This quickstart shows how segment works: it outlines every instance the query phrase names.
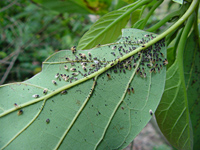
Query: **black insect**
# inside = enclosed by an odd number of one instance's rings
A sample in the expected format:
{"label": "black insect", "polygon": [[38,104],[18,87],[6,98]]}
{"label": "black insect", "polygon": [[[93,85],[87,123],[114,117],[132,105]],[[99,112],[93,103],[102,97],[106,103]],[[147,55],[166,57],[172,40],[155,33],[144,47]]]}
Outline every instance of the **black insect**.
{"label": "black insect", "polygon": [[113,46],[112,49],[113,50],[117,48],[117,46]]}
{"label": "black insect", "polygon": [[68,68],[66,64],[64,67],[65,70],[68,70]]}
{"label": "black insect", "polygon": [[133,66],[133,68],[135,68],[137,64],[138,63],[134,63]]}
{"label": "black insect", "polygon": [[70,68],[71,71],[76,71],[76,68]]}
{"label": "black insect", "polygon": [[17,114],[20,115],[24,114],[23,113],[23,110],[19,110]]}
{"label": "black insect", "polygon": [[153,113],[153,112],[150,108],[149,113],[152,117]]}
{"label": "black insect", "polygon": [[79,74],[77,73],[72,73],[72,75],[77,76]]}
{"label": "black insect", "polygon": [[163,62],[163,65],[167,65],[168,64],[168,60],[166,58]]}
{"label": "black insect", "polygon": [[74,47],[71,47],[71,50],[73,54],[76,52],[76,46],[72,46]]}
{"label": "black insect", "polygon": [[136,72],[137,75],[140,71],[140,68],[138,68]]}
{"label": "black insect", "polygon": [[90,52],[88,52],[89,57],[91,57],[92,56]]}
{"label": "black insect", "polygon": [[32,95],[33,98],[39,98],[39,95],[37,94]]}
{"label": "black insect", "polygon": [[72,60],[70,58],[66,57],[65,59],[69,61]]}
{"label": "black insect", "polygon": [[146,78],[146,73],[145,74],[144,72],[143,77]]}
{"label": "black insect", "polygon": [[109,73],[107,73],[108,80],[109,79],[111,79],[111,77]]}
{"label": "black insect", "polygon": [[86,59],[86,55],[82,53],[79,53],[79,54],[82,59]]}
{"label": "black insect", "polygon": [[66,94],[67,92],[67,90],[63,90],[62,92],[61,90],[61,94]]}
{"label": "black insect", "polygon": [[135,88],[131,87],[131,90],[134,95],[134,89]]}
{"label": "black insect", "polygon": [[87,71],[86,67],[83,65],[82,67],[84,71]]}
{"label": "black insect", "polygon": [[43,94],[47,94],[48,90],[46,87],[43,91]]}
{"label": "black insect", "polygon": [[57,85],[57,82],[54,80],[52,80],[52,83],[55,85]]}
{"label": "black insect", "polygon": [[130,96],[130,88],[129,89],[128,87],[127,92]]}
{"label": "black insect", "polygon": [[151,74],[155,69],[156,68],[151,68],[150,71]]}
{"label": "black insect", "polygon": [[13,104],[15,105],[13,106],[18,107],[18,104],[16,103]]}
{"label": "black insect", "polygon": [[50,123],[50,119],[48,119],[50,118],[46,119],[46,123],[49,124]]}
{"label": "black insect", "polygon": [[59,76],[59,73],[58,72],[55,76],[56,80]]}

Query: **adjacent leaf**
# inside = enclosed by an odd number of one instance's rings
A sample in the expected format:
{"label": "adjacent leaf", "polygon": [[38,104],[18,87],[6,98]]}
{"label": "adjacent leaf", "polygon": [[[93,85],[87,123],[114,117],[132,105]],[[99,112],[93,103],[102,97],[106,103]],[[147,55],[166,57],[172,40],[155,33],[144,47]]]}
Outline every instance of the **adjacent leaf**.
{"label": "adjacent leaf", "polygon": [[[43,63],[42,72],[27,81],[0,86],[0,92],[1,96],[0,103],[0,144],[1,148],[12,149],[106,149],[121,149],[127,146],[149,121],[159,102],[164,89],[166,69],[162,64],[166,54],[165,40],[161,40],[151,47],[144,49],[146,43],[157,36],[151,33],[135,29],[124,29],[121,40],[116,43],[107,44],[93,49],[82,51],[80,50],[75,53],[73,48],[74,55],[71,51],[66,50],[60,51],[47,58]],[[146,67],[148,63],[151,67]]]}
{"label": "adjacent leaf", "polygon": [[200,111],[200,87],[199,89],[200,81],[200,50],[198,44],[198,37],[195,37],[194,30],[191,35],[188,38],[185,49],[184,58],[184,69],[185,81],[187,88],[188,102],[190,113],[191,120],[193,128],[194,140],[194,149],[200,149],[200,130],[199,126],[200,114],[199,109]]}
{"label": "adjacent leaf", "polygon": [[129,15],[131,14],[126,12],[128,11],[122,10],[117,10],[106,14],[106,15],[102,17],[95,23],[92,26],[84,35],[79,42],[77,49],[87,49],[92,48],[99,44],[104,44],[112,42],[118,38],[118,37],[121,33],[121,29],[125,27],[129,19]]}
{"label": "adjacent leaf", "polygon": [[177,54],[176,59],[173,65],[167,70],[167,74],[165,88],[162,98],[157,110],[156,111],[156,119],[160,128],[162,132],[171,144],[178,149],[185,150],[193,149],[193,134],[189,111],[187,89],[185,83],[184,72],[183,61],[184,63],[183,54],[185,48],[185,44],[187,40],[187,37],[190,31],[194,21],[194,15],[191,15],[187,21],[186,25],[184,28],[177,47]]}
{"label": "adjacent leaf", "polygon": [[[84,35],[79,42],[78,45],[77,49],[87,49],[92,48],[97,45],[100,44],[105,44],[113,42],[118,38],[121,33],[121,29],[125,27],[130,17],[130,14],[135,10],[141,6],[145,4],[151,2],[149,1],[143,1],[141,2],[136,2],[132,4],[118,10],[113,11],[109,13],[108,13],[102,17],[95,23],[92,26]],[[136,12],[135,11],[136,15],[138,14],[137,10]],[[131,15],[135,15],[134,13]]]}
{"label": "adjacent leaf", "polygon": [[181,29],[180,32],[178,32],[179,30],[177,29],[174,33],[173,32],[171,36],[170,39],[171,40],[175,38],[175,37],[173,38],[171,38],[172,36],[176,36],[176,38],[174,41],[173,45],[172,43],[173,46],[172,47],[168,46],[167,53],[168,51],[167,55],[168,61],[167,69],[171,67],[175,61],[176,57],[176,53],[178,44],[179,44],[183,29],[182,31]]}
{"label": "adjacent leaf", "polygon": [[89,9],[85,3],[81,0],[64,0],[60,1],[50,0],[34,0],[34,2],[38,3],[45,7],[46,8],[62,13],[68,12],[71,13],[82,13],[87,14],[92,12],[93,11]]}
{"label": "adjacent leaf", "polygon": [[177,50],[173,47],[168,47],[167,52],[168,63],[167,68],[169,68],[171,67],[171,64],[172,66],[175,60],[175,56],[176,57],[174,52]]}
{"label": "adjacent leaf", "polygon": [[156,119],[160,128],[162,132],[172,145],[177,147],[180,149],[190,149],[191,147],[191,139],[188,139],[188,137],[192,138],[192,135],[187,135],[191,133],[192,128],[190,123],[190,119],[187,117],[189,113],[188,108],[188,107],[184,102],[185,99],[184,94],[184,90],[182,86],[182,83],[179,76],[180,76],[178,67],[177,62],[176,60],[175,63],[167,70],[167,74],[165,86],[165,90],[162,97],[161,101],[156,111]]}
{"label": "adjacent leaf", "polygon": [[143,24],[145,19],[141,19],[139,20],[135,23],[133,27],[136,28],[141,28]]}
{"label": "adjacent leaf", "polygon": [[141,16],[141,9],[137,9],[139,10],[135,10],[131,15],[131,25],[135,24],[140,18]]}

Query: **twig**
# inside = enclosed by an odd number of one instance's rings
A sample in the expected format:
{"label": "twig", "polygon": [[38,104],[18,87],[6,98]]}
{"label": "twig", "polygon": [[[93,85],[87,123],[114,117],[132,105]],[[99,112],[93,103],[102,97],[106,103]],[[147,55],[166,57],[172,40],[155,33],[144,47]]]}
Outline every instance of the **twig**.
{"label": "twig", "polygon": [[16,50],[17,53],[16,54],[13,58],[9,66],[3,76],[0,82],[0,85],[2,85],[5,81],[8,76],[8,75],[10,72],[16,60],[19,55],[20,51],[20,49]]}
{"label": "twig", "polygon": [[6,57],[4,59],[0,60],[0,63],[5,63],[6,62],[11,58],[18,52],[16,51],[15,51],[11,53]]}
{"label": "twig", "polygon": [[1,9],[0,8],[0,13],[6,10],[7,9],[8,9],[14,5],[16,4],[17,0],[14,1],[8,5],[6,6]]}

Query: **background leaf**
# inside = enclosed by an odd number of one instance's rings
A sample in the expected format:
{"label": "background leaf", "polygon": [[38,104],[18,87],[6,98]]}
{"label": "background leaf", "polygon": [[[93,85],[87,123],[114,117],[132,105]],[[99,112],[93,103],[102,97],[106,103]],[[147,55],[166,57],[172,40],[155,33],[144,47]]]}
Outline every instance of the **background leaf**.
{"label": "background leaf", "polygon": [[126,12],[125,10],[117,10],[109,13],[102,17],[94,24],[92,26],[84,35],[79,42],[77,49],[88,49],[93,47],[99,44],[104,44],[112,42],[117,39],[121,32],[121,29],[125,27],[128,21],[130,16]]}
{"label": "background leaf", "polygon": [[134,24],[140,19],[141,15],[141,9],[137,9],[139,10],[135,10],[131,15],[131,24]]}
{"label": "background leaf", "polygon": [[106,13],[109,6],[110,6],[111,2],[110,0],[105,1],[101,1],[97,0],[93,1],[75,0],[77,1],[71,0],[64,0],[60,1],[48,0],[35,0],[33,1],[40,4],[44,7],[48,9],[56,11],[60,13],[66,13],[64,12],[73,13],[81,13],[85,14],[92,13],[97,13],[101,14],[102,13]]}
{"label": "background leaf", "polygon": [[156,119],[160,128],[162,132],[171,144],[175,147],[179,149],[187,150],[189,149],[193,149],[193,134],[191,122],[189,112],[187,90],[185,83],[184,72],[183,61],[184,63],[183,54],[184,50],[186,41],[192,25],[194,21],[194,15],[191,15],[186,24],[181,35],[177,48],[177,54],[176,59],[173,65],[167,70],[167,74],[165,88],[162,98],[157,110],[156,111]]}
{"label": "background leaf", "polygon": [[194,149],[200,149],[200,130],[199,126],[200,114],[199,109],[200,111],[200,103],[199,105],[200,99],[200,91],[199,87],[200,83],[200,50],[198,44],[198,37],[195,37],[194,30],[188,38],[185,49],[184,58],[184,69],[185,81],[187,88],[188,99],[188,103],[189,107],[191,120],[193,129],[194,139]]}
{"label": "background leaf", "polygon": [[[78,51],[74,54],[67,50],[58,52],[47,58],[43,65],[42,72],[30,79],[24,82],[4,85],[0,87],[0,93],[2,96],[0,102],[0,134],[0,142],[1,148],[14,149],[51,149],[55,148],[66,149],[121,149],[127,146],[149,121],[152,116],[149,111],[155,112],[157,106],[163,93],[166,70],[164,65],[159,73],[156,66],[150,68],[146,65],[150,63],[161,65],[164,58],[160,53],[160,50],[166,57],[166,49],[164,40],[160,41],[153,46],[142,51],[138,55],[136,48],[141,46],[141,41],[143,44],[157,36],[154,34],[135,29],[124,29],[121,40],[116,43],[101,46],[94,49],[82,51]],[[17,115],[18,110],[23,110],[23,114]],[[40,98],[33,98],[33,94],[38,94]],[[87,63],[85,72],[82,63]],[[69,75],[67,82],[62,79]],[[155,67],[156,72],[149,73]],[[70,70],[64,69],[66,64]],[[76,68],[75,72],[71,71],[71,68]],[[52,80],[56,80],[56,84],[52,84]],[[48,92],[43,93],[46,87]],[[78,76],[71,75],[76,72]],[[86,56],[86,58],[80,58],[80,56]],[[88,56],[89,51],[92,57]],[[56,77],[57,73],[59,73],[59,77]],[[137,74],[138,67],[140,70]],[[134,92],[130,89],[134,88]],[[152,55],[152,60],[149,59]],[[144,76],[146,72],[146,79]]]}
{"label": "background leaf", "polygon": [[165,86],[165,90],[162,97],[161,101],[156,111],[156,119],[160,129],[165,136],[172,145],[177,147],[180,149],[190,149],[191,147],[192,135],[188,135],[188,134],[192,134],[192,129],[191,124],[189,118],[187,118],[188,113],[189,114],[188,110],[188,106],[185,104],[183,100],[185,99],[184,95],[184,91],[182,85],[182,83],[179,76],[180,76],[178,68],[177,61],[175,61],[175,63],[167,70],[167,74]]}
{"label": "background leaf", "polygon": [[144,4],[148,3],[150,1],[144,1],[140,3],[137,2],[127,6],[118,10],[113,11],[109,13],[108,13],[102,17],[96,22],[92,25],[92,26],[84,35],[79,42],[78,45],[77,49],[87,49],[92,48],[97,45],[100,44],[105,44],[113,42],[118,38],[121,32],[121,29],[125,27],[128,22],[131,13],[133,12],[132,16],[133,15],[136,15],[134,14],[135,12],[137,16],[138,15],[138,11],[132,12],[135,10]]}

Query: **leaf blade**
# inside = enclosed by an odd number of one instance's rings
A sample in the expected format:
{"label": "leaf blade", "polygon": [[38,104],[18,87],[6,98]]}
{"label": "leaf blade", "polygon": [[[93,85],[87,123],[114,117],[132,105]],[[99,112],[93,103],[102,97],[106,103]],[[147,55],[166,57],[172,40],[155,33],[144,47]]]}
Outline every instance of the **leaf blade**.
{"label": "leaf blade", "polygon": [[79,43],[77,48],[80,49],[88,49],[93,47],[99,44],[104,44],[112,42],[120,35],[120,30],[125,27],[126,23],[127,24],[129,17],[127,13],[127,15],[123,15],[127,12],[124,10],[117,10],[107,14],[99,19],[90,29],[81,39]]}
{"label": "leaf blade", "polygon": [[198,87],[200,87],[197,85],[200,85],[199,80],[200,76],[198,73],[200,68],[199,64],[200,52],[199,54],[198,38],[195,37],[194,30],[188,38],[185,49],[184,58],[184,71],[185,81],[187,89],[188,98],[189,100],[188,102],[191,120],[193,128],[194,140],[194,149],[198,149],[200,148],[199,143],[200,130],[198,127],[198,122],[199,118],[198,111],[200,108],[200,106],[198,102],[200,101],[199,97],[200,92]]}
{"label": "leaf blade", "polygon": [[[15,107],[11,112],[2,118],[6,118],[10,121],[9,115],[12,114],[14,118],[19,119],[19,117],[24,118],[29,117],[34,118],[28,114],[28,109],[34,115],[40,110],[42,111],[27,128],[10,143],[5,147],[9,149],[16,148],[36,148],[42,149],[46,148],[77,149],[81,147],[84,149],[92,149],[96,148],[101,149],[108,146],[104,140],[109,140],[109,147],[114,148],[123,147],[138,133],[148,121],[152,117],[149,113],[149,109],[155,110],[159,102],[161,95],[152,94],[151,101],[156,98],[157,102],[151,102],[145,96],[149,97],[149,90],[142,90],[141,83],[151,89],[150,77],[155,78],[154,80],[158,82],[160,80],[164,81],[166,68],[165,67],[156,74],[148,72],[151,69],[145,66],[151,60],[143,60],[146,56],[147,51],[151,52],[155,47],[146,50],[139,54],[136,49],[141,47],[139,39],[144,38],[149,40],[157,35],[135,29],[127,29],[123,31],[122,39],[118,42],[105,45],[91,50],[79,51],[74,55],[71,51],[60,51],[47,58],[43,65],[43,71],[34,77],[20,84],[21,89],[24,89],[27,94],[24,98],[26,102],[20,102],[22,95],[17,96],[18,91],[6,85],[0,87],[0,93],[4,91],[3,89],[14,96],[18,100],[19,108],[24,110],[24,114],[17,116]],[[127,117],[118,124],[124,127],[118,133],[118,127],[114,129],[116,135],[123,135],[120,139],[115,138],[113,142],[109,135],[114,125],[113,120],[117,121],[122,115]],[[140,66],[143,62],[146,74],[146,78],[136,74],[136,69]],[[87,71],[82,68],[82,64],[86,59],[79,58],[87,54]],[[17,130],[13,126],[6,128],[12,135]],[[166,48],[162,42],[165,42],[160,40],[161,48],[166,57]],[[13,98],[9,98],[8,106],[13,108]],[[76,76],[72,75],[73,71],[70,70],[74,67],[78,70],[74,71],[79,74]],[[35,91],[29,89],[29,85],[37,85]],[[0,130],[6,127],[2,120],[1,116]],[[133,87],[136,93],[129,93],[127,89]],[[132,123],[138,128],[135,130],[129,130]],[[64,81],[63,76],[70,75],[68,82]],[[162,82],[159,89],[161,94],[164,86],[164,82]],[[131,113],[135,113],[132,121],[128,120]],[[40,94],[39,98],[32,98],[32,94]],[[42,94],[45,87],[49,90],[47,94]],[[131,68],[127,69],[124,65],[131,63]],[[100,64],[99,69],[91,67],[95,64],[96,65]],[[156,88],[150,90],[150,93],[156,93]],[[129,53],[133,53],[135,58],[128,56]],[[139,121],[142,115],[146,116],[142,120],[142,122]],[[60,80],[54,76],[59,73]],[[68,90],[66,94],[60,93],[64,90]],[[4,145],[9,142],[5,140],[1,145]],[[56,81],[56,85],[52,83],[52,79]],[[23,128],[27,123],[22,122]],[[88,53],[89,51],[91,54],[91,61]],[[133,63],[137,63],[134,70]],[[25,139],[25,143],[21,143],[22,139]],[[42,110],[42,101],[45,104]],[[151,34],[147,39],[146,34]],[[65,65],[69,66],[67,71]],[[9,140],[10,136],[5,134]],[[33,137],[31,140],[26,137]],[[77,76],[78,81],[74,81]],[[145,91],[145,95],[140,95]],[[131,99],[135,94],[135,99]],[[126,125],[124,121],[130,123]],[[157,84],[151,84],[155,87]],[[8,98],[6,94],[4,99]],[[141,111],[136,112],[139,108]],[[11,122],[12,126],[15,122]],[[157,62],[162,64],[162,61]],[[93,76],[96,79],[93,81]],[[141,101],[137,103],[138,99]],[[121,50],[118,49],[122,46]],[[83,76],[87,73],[86,77]],[[110,73],[110,79],[108,75]],[[120,67],[122,67],[120,72]],[[47,119],[49,119],[47,124]]]}
{"label": "leaf blade", "polygon": [[[120,34],[122,28],[124,28],[128,21],[130,13],[132,12],[143,5],[144,5],[150,2],[150,1],[146,0],[148,1],[136,2],[125,7],[108,13],[102,17],[94,24],[92,26],[89,30],[90,31],[86,32],[79,42],[77,48],[82,50],[92,48],[97,45],[100,44],[106,44],[112,42],[113,42],[117,39]],[[105,20],[108,23],[106,24],[102,24]],[[138,14],[138,11],[135,11],[136,15]]]}
{"label": "leaf blade", "polygon": [[[192,137],[191,135],[188,135],[188,133],[192,134],[191,129],[192,131],[190,120],[187,120],[188,112],[189,114],[187,107],[183,101],[185,98],[183,92],[184,94],[184,90],[182,84],[182,83],[179,77],[180,76],[177,61],[175,61],[175,63],[167,70],[167,74],[165,88],[162,98],[157,110],[156,111],[156,119],[160,128],[162,132],[165,136],[170,142],[173,145],[181,149],[191,149]],[[190,138],[188,142],[188,137]]]}

